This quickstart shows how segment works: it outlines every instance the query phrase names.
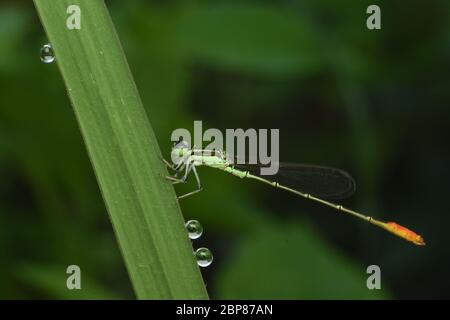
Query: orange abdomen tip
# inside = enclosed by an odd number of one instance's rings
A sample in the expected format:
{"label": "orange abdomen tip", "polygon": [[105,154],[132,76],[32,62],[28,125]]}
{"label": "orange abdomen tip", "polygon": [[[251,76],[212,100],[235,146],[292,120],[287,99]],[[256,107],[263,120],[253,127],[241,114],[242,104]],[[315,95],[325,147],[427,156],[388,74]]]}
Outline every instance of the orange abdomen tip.
{"label": "orange abdomen tip", "polygon": [[383,228],[384,228],[394,234],[404,239],[417,245],[424,246],[425,244],[424,239],[419,235],[413,231],[394,222],[385,222]]}

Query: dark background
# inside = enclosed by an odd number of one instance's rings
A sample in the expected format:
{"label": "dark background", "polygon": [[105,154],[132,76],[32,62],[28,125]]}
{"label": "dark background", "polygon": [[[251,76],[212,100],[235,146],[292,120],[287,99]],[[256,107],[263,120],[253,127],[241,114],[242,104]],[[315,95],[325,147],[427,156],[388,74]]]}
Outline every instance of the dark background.
{"label": "dark background", "polygon": [[[280,128],[280,159],[287,161],[320,164],[344,169],[353,175],[358,185],[356,195],[341,204],[389,221],[397,221],[424,235],[427,247],[416,247],[379,229],[316,204],[250,181],[244,181],[207,168],[199,170],[206,190],[180,203],[187,219],[197,218],[204,226],[204,235],[193,247],[208,246],[214,253],[214,264],[202,270],[211,298],[299,298],[450,298],[450,254],[448,247],[450,216],[448,211],[450,96],[450,2],[445,0],[334,1],[329,0],[224,1],[106,1],[114,21],[150,119],[164,153],[168,154],[171,146],[170,135],[175,128],[193,128],[193,120],[202,120],[205,128]],[[39,59],[39,49],[47,41],[31,1],[0,1],[0,298],[130,298],[134,297],[91,166],[56,63],[45,65]],[[371,4],[381,5],[383,30],[371,31],[366,28],[366,7]],[[78,264],[82,271],[82,291],[66,290],[66,266]],[[366,287],[366,268],[373,263],[381,267],[382,290],[369,291]],[[191,189],[192,185],[179,188],[178,193]]]}

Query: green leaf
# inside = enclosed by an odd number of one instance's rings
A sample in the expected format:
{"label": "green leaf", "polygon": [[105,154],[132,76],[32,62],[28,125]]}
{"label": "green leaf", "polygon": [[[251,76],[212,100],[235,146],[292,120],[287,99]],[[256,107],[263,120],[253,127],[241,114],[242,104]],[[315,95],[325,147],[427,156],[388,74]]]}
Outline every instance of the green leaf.
{"label": "green leaf", "polygon": [[[40,17],[56,55],[56,59],[64,80],[107,208],[137,297],[143,299],[206,299],[207,295],[184,225],[184,221],[171,185],[163,176],[168,174],[160,158],[160,150],[144,109],[109,14],[102,0],[34,0]],[[78,5],[81,10],[81,30],[71,30],[66,28],[67,11],[68,5]],[[96,244],[92,243],[92,250],[96,250]]]}
{"label": "green leaf", "polygon": [[228,299],[362,299],[385,298],[387,295],[385,291],[367,289],[366,284],[367,276],[365,267],[358,266],[342,255],[338,254],[316,235],[311,228],[306,225],[298,223],[282,224],[271,223],[248,235],[230,258],[228,264],[224,266],[218,277],[218,290],[219,298]]}
{"label": "green leaf", "polygon": [[303,20],[294,14],[277,6],[249,4],[225,3],[218,3],[199,6],[194,8],[180,18],[178,25],[178,37],[181,50],[186,53],[191,61],[205,63],[222,68],[259,73],[275,76],[290,76],[302,73],[308,73],[317,68],[320,63],[320,57],[314,37]]}
{"label": "green leaf", "polygon": [[20,280],[47,297],[53,299],[119,299],[122,298],[112,293],[96,283],[96,282],[82,271],[80,272],[81,288],[69,290],[66,285],[67,279],[70,275],[66,273],[67,266],[57,265],[43,265],[31,263],[16,266],[15,275]]}
{"label": "green leaf", "polygon": [[23,56],[21,52],[21,42],[25,37],[27,26],[27,17],[25,13],[14,6],[3,6],[0,12],[0,69],[2,73],[6,71],[16,71],[18,64],[16,63],[17,59],[23,59]]}

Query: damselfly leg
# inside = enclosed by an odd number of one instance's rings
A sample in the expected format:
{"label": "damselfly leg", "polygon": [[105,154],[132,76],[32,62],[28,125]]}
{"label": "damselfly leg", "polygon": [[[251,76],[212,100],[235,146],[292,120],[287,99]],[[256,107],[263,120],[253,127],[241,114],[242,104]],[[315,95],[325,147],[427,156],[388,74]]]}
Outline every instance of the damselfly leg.
{"label": "damselfly leg", "polygon": [[[163,162],[170,168],[174,170],[175,172],[174,176],[165,176],[166,179],[172,182],[172,184],[185,183],[190,173],[193,172],[196,180],[197,185],[197,189],[177,197],[179,199],[185,198],[192,195],[202,191],[201,182],[197,171],[195,167],[195,162],[193,158],[189,154],[189,156],[183,158],[178,165],[172,166],[168,161],[163,158]],[[177,175],[184,171],[183,178],[178,178]]]}

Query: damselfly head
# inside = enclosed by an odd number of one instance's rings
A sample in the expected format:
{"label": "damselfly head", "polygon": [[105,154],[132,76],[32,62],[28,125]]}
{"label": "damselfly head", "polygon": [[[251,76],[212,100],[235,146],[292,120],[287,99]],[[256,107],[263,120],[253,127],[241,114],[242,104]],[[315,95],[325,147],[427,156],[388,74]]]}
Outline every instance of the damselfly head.
{"label": "damselfly head", "polygon": [[190,151],[189,146],[187,142],[181,138],[178,142],[174,143],[174,145],[171,152],[171,156],[172,162],[176,165],[180,163],[182,161],[188,156]]}

